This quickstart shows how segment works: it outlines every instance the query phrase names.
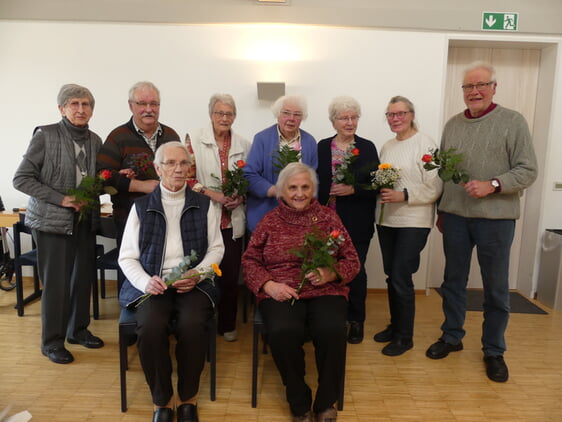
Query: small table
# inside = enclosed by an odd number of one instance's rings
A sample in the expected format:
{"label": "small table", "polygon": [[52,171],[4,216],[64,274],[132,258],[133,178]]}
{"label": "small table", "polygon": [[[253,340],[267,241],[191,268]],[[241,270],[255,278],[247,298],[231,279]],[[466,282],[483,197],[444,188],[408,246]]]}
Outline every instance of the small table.
{"label": "small table", "polygon": [[19,221],[20,217],[19,213],[5,212],[0,212],[0,227],[5,228],[10,228],[18,221]]}

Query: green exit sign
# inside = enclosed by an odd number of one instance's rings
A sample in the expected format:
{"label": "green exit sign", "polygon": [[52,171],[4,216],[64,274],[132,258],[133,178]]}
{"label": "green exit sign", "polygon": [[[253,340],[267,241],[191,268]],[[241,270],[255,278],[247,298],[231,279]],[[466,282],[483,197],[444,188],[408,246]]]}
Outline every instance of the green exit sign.
{"label": "green exit sign", "polygon": [[482,30],[507,31],[517,31],[518,23],[518,13],[511,13],[489,12],[483,12],[482,25]]}

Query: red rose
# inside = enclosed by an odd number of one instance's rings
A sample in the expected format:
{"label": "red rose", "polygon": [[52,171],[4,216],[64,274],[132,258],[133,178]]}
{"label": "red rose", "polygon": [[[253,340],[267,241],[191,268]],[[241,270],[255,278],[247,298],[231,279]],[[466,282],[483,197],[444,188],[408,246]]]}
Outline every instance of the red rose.
{"label": "red rose", "polygon": [[239,160],[236,162],[236,166],[239,168],[241,168],[245,167],[246,164],[244,160]]}
{"label": "red rose", "polygon": [[351,152],[353,156],[358,156],[360,152],[358,148],[353,148]]}
{"label": "red rose", "polygon": [[338,238],[340,234],[339,230],[336,229],[334,230],[330,233],[330,237],[334,238]]}
{"label": "red rose", "polygon": [[422,161],[426,163],[428,163],[434,160],[433,159],[433,158],[431,154],[424,154],[422,157]]}
{"label": "red rose", "polygon": [[101,179],[106,180],[110,179],[112,175],[111,171],[106,169],[106,170],[101,171],[100,175]]}

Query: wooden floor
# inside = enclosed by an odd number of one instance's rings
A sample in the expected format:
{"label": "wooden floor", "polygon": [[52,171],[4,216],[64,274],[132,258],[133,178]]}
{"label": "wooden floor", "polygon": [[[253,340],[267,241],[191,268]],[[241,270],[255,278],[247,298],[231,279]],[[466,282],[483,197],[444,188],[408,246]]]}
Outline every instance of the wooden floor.
{"label": "wooden floor", "polygon": [[[512,314],[507,335],[509,349],[505,356],[510,370],[510,380],[503,385],[489,381],[485,375],[480,346],[481,312],[471,312],[467,314],[465,349],[437,362],[425,357],[425,350],[440,334],[439,327],[442,319],[439,295],[432,290],[429,296],[417,295],[415,347],[401,357],[386,357],[380,353],[382,345],[372,341],[373,332],[386,327],[388,310],[385,293],[369,292],[367,307],[366,338],[362,344],[348,346],[347,372],[344,410],[339,413],[338,421],[478,421],[533,422],[562,421],[562,311],[551,312],[547,315]],[[15,291],[0,293],[0,411],[9,404],[13,406],[10,415],[27,409],[33,415],[32,422],[53,421],[60,422],[73,421],[150,421],[152,414],[151,399],[140,368],[136,348],[129,348],[131,362],[128,377],[129,411],[121,414],[118,366],[117,322],[119,310],[115,297],[114,282],[110,282],[108,298],[101,301],[101,319],[91,323],[91,330],[105,340],[106,346],[98,350],[89,350],[77,345],[67,345],[75,357],[75,362],[68,365],[55,365],[40,354],[40,303],[36,302],[25,307],[25,317],[18,317],[14,309]],[[251,347],[252,325],[239,323],[239,341],[231,343],[218,338],[217,399],[214,403],[209,400],[208,366],[202,376],[199,404],[201,421],[263,421],[271,422],[291,420],[278,374],[269,355],[260,355],[260,369],[258,407],[252,410],[250,403]],[[310,386],[315,385],[315,370],[310,345],[306,345]]]}

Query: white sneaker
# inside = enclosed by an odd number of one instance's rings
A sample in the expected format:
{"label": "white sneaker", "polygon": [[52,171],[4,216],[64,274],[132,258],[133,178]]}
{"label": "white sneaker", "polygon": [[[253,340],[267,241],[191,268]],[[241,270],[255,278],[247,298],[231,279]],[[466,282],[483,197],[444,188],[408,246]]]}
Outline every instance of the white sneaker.
{"label": "white sneaker", "polygon": [[224,333],[224,337],[225,341],[229,342],[233,342],[237,340],[237,331],[235,330],[233,331]]}

